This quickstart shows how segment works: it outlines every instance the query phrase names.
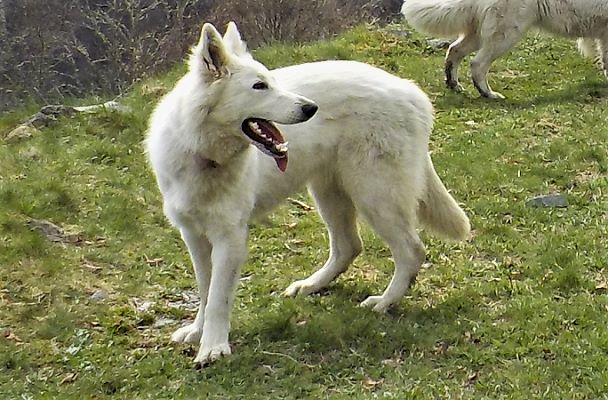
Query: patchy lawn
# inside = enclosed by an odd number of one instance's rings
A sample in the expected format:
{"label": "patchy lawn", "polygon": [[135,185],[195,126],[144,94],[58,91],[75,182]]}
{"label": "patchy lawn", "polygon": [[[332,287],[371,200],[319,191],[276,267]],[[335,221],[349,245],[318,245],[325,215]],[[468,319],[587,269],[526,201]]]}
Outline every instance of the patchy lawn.
{"label": "patchy lawn", "polygon": [[[428,261],[411,293],[391,312],[382,316],[356,306],[363,298],[384,288],[394,268],[384,243],[362,225],[365,253],[326,292],[311,297],[286,299],[279,294],[291,282],[312,273],[327,257],[327,235],[316,213],[296,202],[288,202],[271,217],[271,227],[252,226],[249,261],[244,268],[233,315],[233,356],[200,371],[191,368],[195,348],[169,343],[171,331],[195,316],[195,283],[186,251],[177,233],[163,218],[159,194],[141,147],[148,115],[159,96],[176,79],[180,69],[165,77],[148,80],[137,87],[122,101],[133,110],[126,114],[113,112],[67,117],[31,137],[0,142],[0,392],[5,399],[127,398],[132,399],[215,398],[219,399],[372,398],[607,399],[608,343],[608,84],[590,62],[578,56],[573,42],[531,35],[509,55],[495,62],[490,77],[492,86],[509,98],[503,102],[479,99],[464,65],[460,75],[466,94],[449,93],[443,84],[443,50],[432,49],[421,35],[398,36],[360,27],[332,41],[302,46],[278,46],[257,50],[255,56],[272,67],[326,58],[345,58],[368,62],[415,81],[433,98],[437,116],[431,145],[437,172],[470,214],[475,237],[467,243],[445,243],[424,234]],[[526,207],[529,197],[561,192],[570,204],[564,208]],[[0,118],[2,136],[35,110],[19,110]],[[313,204],[304,192],[295,198],[305,204]]]}

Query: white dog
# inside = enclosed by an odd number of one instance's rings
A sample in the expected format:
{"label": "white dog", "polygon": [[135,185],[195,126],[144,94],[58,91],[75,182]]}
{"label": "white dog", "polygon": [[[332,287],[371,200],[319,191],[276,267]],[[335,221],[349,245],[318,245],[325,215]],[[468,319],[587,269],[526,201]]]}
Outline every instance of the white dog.
{"label": "white dog", "polygon": [[458,81],[458,66],[466,55],[478,51],[471,63],[472,82],[482,96],[490,98],[505,98],[499,93],[491,90],[487,82],[487,74],[492,62],[510,50],[530,28],[537,28],[557,35],[578,38],[579,50],[586,56],[593,57],[608,78],[608,0],[405,0],[401,11],[407,21],[412,27],[425,33],[442,37],[459,37],[448,49],[445,65],[445,76],[447,87],[457,91],[463,90]]}
{"label": "white dog", "polygon": [[231,22],[223,39],[212,25],[204,24],[200,41],[192,52],[189,71],[160,103],[151,117],[147,149],[164,201],[164,210],[168,218],[180,231],[193,262],[200,298],[200,307],[193,323],[177,330],[171,337],[176,342],[201,342],[195,362],[205,364],[231,352],[228,341],[231,307],[241,265],[246,261],[248,220],[270,210],[285,197],[307,185],[329,230],[330,254],[325,265],[308,278],[294,283],[285,290],[286,295],[308,294],[322,289],[347,268],[362,249],[355,218],[359,213],[389,245],[396,267],[394,277],[382,295],[368,297],[362,304],[382,312],[401,299],[424,260],[424,249],[416,230],[417,220],[439,233],[454,239],[465,239],[469,234],[469,221],[437,176],[427,150],[432,124],[432,107],[426,95],[414,84],[362,63],[346,61],[332,61],[306,64],[269,71],[248,54],[235,25]]}

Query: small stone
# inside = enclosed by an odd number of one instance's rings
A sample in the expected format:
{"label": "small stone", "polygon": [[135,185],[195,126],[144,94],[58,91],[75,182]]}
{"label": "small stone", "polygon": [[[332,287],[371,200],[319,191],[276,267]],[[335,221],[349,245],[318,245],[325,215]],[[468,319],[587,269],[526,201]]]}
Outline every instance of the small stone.
{"label": "small stone", "polygon": [[96,290],[90,297],[90,299],[93,301],[100,302],[105,300],[109,297],[107,293],[105,291],[101,290]]}
{"label": "small stone", "polygon": [[139,312],[146,312],[152,308],[153,305],[154,307],[154,302],[148,301],[143,301],[145,302],[137,303],[136,306],[136,310]]}
{"label": "small stone", "polygon": [[428,42],[429,46],[435,49],[446,49],[450,46],[451,42],[451,40],[441,39],[429,39]]}
{"label": "small stone", "polygon": [[7,143],[20,141],[21,140],[28,139],[32,137],[36,134],[40,132],[37,128],[30,124],[21,124],[6,135],[5,140]]}
{"label": "small stone", "polygon": [[385,32],[394,35],[395,37],[402,38],[406,38],[410,36],[411,36],[411,32],[410,32],[406,30],[401,26],[397,25],[388,25],[382,30]]}
{"label": "small stone", "polygon": [[543,195],[534,197],[526,201],[526,206],[531,207],[543,207],[560,208],[564,208],[568,206],[568,200],[564,195],[560,194],[552,194],[550,195]]}
{"label": "small stone", "polygon": [[81,234],[75,233],[66,233],[64,229],[47,220],[41,220],[29,219],[26,224],[31,230],[39,232],[51,242],[62,243],[77,244],[82,242]]}
{"label": "small stone", "polygon": [[174,319],[166,317],[161,317],[157,319],[156,319],[152,325],[153,328],[160,328],[168,325],[172,325],[177,323],[178,322]]}

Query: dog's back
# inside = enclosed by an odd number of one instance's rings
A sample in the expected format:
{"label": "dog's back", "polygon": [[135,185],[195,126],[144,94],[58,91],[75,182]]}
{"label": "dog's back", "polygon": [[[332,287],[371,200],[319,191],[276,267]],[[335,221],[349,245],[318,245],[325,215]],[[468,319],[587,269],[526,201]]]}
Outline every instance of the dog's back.
{"label": "dog's back", "polygon": [[259,211],[265,212],[286,196],[320,175],[339,174],[346,185],[357,186],[359,180],[364,179],[374,168],[372,164],[379,160],[392,161],[401,172],[411,177],[410,184],[411,195],[415,197],[422,191],[423,157],[427,151],[427,145],[433,122],[433,108],[428,98],[420,88],[410,81],[396,77],[380,69],[354,61],[326,61],[292,66],[271,71],[273,76],[282,87],[312,99],[320,106],[316,117],[302,124],[281,126],[282,131],[290,146],[290,166],[284,174],[278,172],[271,161],[264,157],[259,157],[261,180],[269,183],[257,186],[256,204]]}

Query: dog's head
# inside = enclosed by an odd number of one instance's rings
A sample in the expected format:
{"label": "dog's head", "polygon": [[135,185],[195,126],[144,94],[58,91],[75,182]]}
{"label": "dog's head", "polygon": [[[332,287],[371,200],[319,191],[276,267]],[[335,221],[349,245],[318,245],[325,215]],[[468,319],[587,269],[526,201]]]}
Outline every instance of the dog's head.
{"label": "dog's head", "polygon": [[212,24],[205,24],[202,29],[200,40],[193,50],[190,62],[190,71],[201,75],[210,93],[212,104],[208,104],[209,112],[208,116],[223,126],[234,126],[243,133],[246,138],[265,154],[274,158],[279,168],[284,171],[287,165],[287,144],[275,123],[284,124],[294,124],[306,121],[316,113],[318,107],[313,101],[304,97],[281,88],[267,68],[255,60],[248,51],[235,24],[231,21],[223,38]]}

